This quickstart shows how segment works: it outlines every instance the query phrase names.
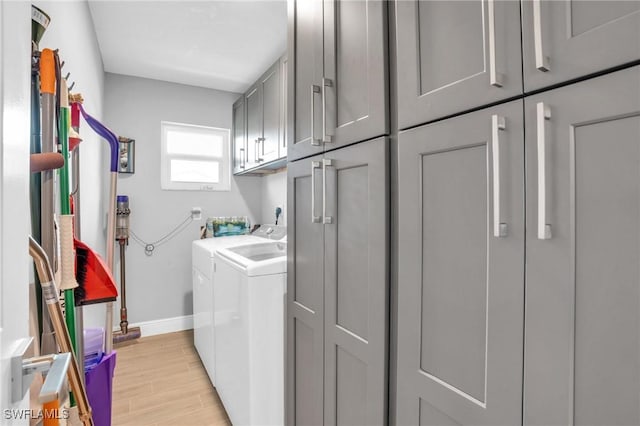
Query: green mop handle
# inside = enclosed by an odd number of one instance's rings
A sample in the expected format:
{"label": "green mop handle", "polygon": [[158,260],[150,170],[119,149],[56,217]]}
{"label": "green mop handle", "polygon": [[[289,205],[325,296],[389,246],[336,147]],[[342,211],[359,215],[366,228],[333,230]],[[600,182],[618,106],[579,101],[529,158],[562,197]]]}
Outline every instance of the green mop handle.
{"label": "green mop handle", "polygon": [[60,170],[60,193],[61,215],[60,221],[62,274],[60,289],[64,291],[65,307],[65,321],[71,337],[72,345],[75,351],[76,345],[75,301],[73,288],[79,287],[75,277],[75,261],[73,241],[73,217],[70,213],[69,168],[69,142],[68,138],[70,122],[69,117],[68,91],[66,81],[63,77],[60,81],[60,116],[58,126],[58,134],[62,149],[62,155],[64,159],[64,165]]}

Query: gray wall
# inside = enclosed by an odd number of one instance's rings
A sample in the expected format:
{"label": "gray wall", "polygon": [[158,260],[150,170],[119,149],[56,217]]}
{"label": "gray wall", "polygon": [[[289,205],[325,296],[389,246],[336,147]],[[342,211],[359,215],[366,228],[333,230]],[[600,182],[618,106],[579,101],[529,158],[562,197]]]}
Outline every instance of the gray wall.
{"label": "gray wall", "polygon": [[286,225],[286,221],[285,216],[287,212],[285,211],[286,205],[287,177],[286,170],[279,173],[263,175],[261,184],[262,192],[262,223],[267,223],[271,224],[275,222],[275,211],[276,207],[281,207],[283,211],[279,219],[279,224]]}
{"label": "gray wall", "polygon": [[[178,317],[192,314],[191,242],[198,237],[200,228],[207,216],[231,216],[248,215],[253,223],[259,223],[261,218],[261,181],[259,177],[232,177],[230,192],[166,191],[160,189],[160,124],[161,120],[226,128],[231,128],[232,104],[239,94],[107,73],[105,80],[105,121],[116,134],[136,139],[135,175],[119,175],[118,193],[130,196],[131,229],[146,242],[156,241],[172,230],[188,216],[192,206],[202,207],[203,220],[191,223],[186,230],[170,241],[157,247],[152,256],[147,256],[142,247],[131,239],[126,251],[127,303],[130,323]],[[119,324],[119,306],[114,306],[114,322]]]}

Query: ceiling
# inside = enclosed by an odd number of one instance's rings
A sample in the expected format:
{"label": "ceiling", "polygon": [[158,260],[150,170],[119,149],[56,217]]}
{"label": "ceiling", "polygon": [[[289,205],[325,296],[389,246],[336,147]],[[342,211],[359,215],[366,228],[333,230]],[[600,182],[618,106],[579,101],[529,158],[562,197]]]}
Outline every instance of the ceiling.
{"label": "ceiling", "polygon": [[122,1],[118,0],[106,1],[89,0],[89,4],[105,69],[108,72],[173,82],[234,92],[244,92],[286,49],[287,17],[286,0],[274,1]]}

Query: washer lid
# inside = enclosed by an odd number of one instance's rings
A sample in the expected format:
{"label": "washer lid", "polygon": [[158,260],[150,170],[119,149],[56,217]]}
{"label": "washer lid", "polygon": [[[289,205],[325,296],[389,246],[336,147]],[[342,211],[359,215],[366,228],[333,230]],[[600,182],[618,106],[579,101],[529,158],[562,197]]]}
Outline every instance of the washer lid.
{"label": "washer lid", "polygon": [[286,272],[286,243],[280,242],[269,242],[265,243],[250,244],[219,250],[217,253],[221,260],[225,260],[235,268],[243,271],[249,276],[275,274]]}
{"label": "washer lid", "polygon": [[217,250],[222,248],[264,241],[260,238],[249,235],[233,236],[211,238],[196,240],[192,242],[192,266],[199,270],[208,278],[212,278],[213,270],[213,258]]}

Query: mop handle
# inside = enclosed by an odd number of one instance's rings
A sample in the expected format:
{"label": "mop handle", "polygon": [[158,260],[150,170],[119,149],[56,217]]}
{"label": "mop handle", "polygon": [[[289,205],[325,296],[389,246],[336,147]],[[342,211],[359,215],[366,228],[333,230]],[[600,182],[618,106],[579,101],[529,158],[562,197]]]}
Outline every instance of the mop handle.
{"label": "mop handle", "polygon": [[65,324],[56,289],[50,264],[46,254],[40,245],[30,236],[29,239],[29,252],[34,261],[39,279],[41,283],[44,298],[54,327],[56,339],[61,351],[70,353],[72,358],[70,368],[67,373],[70,384],[74,395],[77,400],[80,418],[85,426],[93,426],[93,421],[86,391],[81,379],[78,363],[72,347],[69,332]]}
{"label": "mop handle", "polygon": [[54,52],[50,49],[43,49],[40,56],[40,92],[43,94],[47,94],[54,95],[55,93],[56,78],[55,73],[55,63]]}

